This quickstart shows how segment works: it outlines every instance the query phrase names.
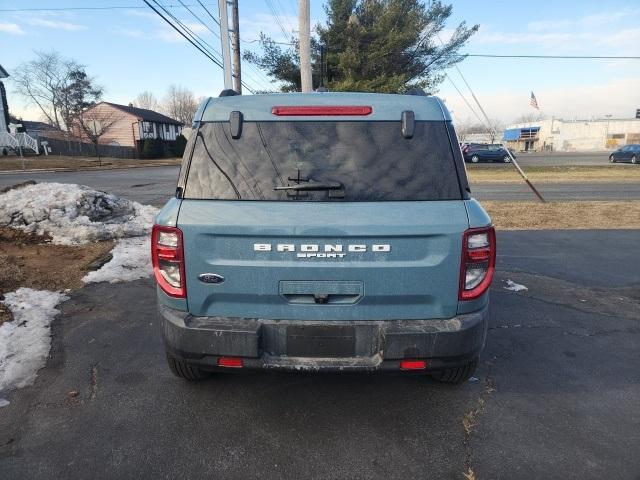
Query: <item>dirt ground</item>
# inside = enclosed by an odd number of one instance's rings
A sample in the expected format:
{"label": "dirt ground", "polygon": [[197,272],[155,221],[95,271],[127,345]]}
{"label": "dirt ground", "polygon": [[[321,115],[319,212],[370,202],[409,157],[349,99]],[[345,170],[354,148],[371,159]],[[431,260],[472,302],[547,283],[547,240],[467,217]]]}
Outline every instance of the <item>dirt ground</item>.
{"label": "dirt ground", "polygon": [[[89,169],[112,168],[123,168],[139,166],[168,165],[178,165],[182,162],[180,158],[146,159],[125,159],[104,157],[99,161],[97,157],[68,156],[58,156],[54,155],[46,156],[42,156],[24,157],[24,170],[55,169]],[[15,171],[23,170],[23,159],[17,156],[0,156],[0,171]]]}
{"label": "dirt ground", "polygon": [[496,228],[503,230],[540,230],[563,229],[640,229],[640,202],[632,201],[587,201],[553,202],[544,203],[529,201],[483,201],[482,204],[491,217]]}
{"label": "dirt ground", "polygon": [[[628,164],[615,164],[613,165],[591,166],[541,166],[527,167],[524,170],[532,182],[559,182],[563,183],[578,182],[640,182],[640,166]],[[470,183],[511,183],[522,182],[522,179],[513,166],[509,165],[502,165],[503,168],[489,167],[482,165],[467,165],[467,171]]]}
{"label": "dirt ground", "polygon": [[0,226],[0,294],[13,291],[20,287],[27,287],[36,289],[61,290],[79,288],[83,285],[82,279],[88,271],[96,269],[109,260],[113,242],[107,241],[78,246],[52,245],[47,237],[28,234],[10,227]]}

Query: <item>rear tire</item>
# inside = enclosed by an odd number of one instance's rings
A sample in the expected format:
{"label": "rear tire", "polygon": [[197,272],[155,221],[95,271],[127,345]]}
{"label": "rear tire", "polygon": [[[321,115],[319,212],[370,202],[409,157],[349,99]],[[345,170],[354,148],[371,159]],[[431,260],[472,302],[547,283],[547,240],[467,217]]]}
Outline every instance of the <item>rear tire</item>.
{"label": "rear tire", "polygon": [[475,155],[471,157],[471,162],[474,163],[478,163],[479,161],[479,157],[476,155]]}
{"label": "rear tire", "polygon": [[507,156],[504,157],[503,160],[504,163],[510,163],[511,161],[511,157],[507,155]]}
{"label": "rear tire", "polygon": [[609,159],[611,163],[615,163],[616,162],[614,156],[612,155],[610,155]]}
{"label": "rear tire", "polygon": [[185,380],[194,382],[203,380],[211,376],[210,372],[203,371],[201,368],[187,363],[175,357],[167,352],[166,355],[167,361],[169,368],[174,375]]}
{"label": "rear tire", "polygon": [[461,367],[450,368],[434,372],[430,375],[438,382],[452,384],[459,384],[468,380],[474,373],[477,367],[479,358],[476,358]]}
{"label": "rear tire", "polygon": [[637,160],[636,156],[633,156],[631,159],[631,163],[633,164],[637,164]]}

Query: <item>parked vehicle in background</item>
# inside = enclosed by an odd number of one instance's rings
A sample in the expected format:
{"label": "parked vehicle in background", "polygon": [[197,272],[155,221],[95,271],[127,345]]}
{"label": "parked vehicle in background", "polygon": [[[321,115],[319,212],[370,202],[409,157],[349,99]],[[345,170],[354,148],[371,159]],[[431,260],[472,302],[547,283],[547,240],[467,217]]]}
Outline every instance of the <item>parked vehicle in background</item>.
{"label": "parked vehicle in background", "polygon": [[[465,162],[477,163],[482,162],[497,162],[508,163],[512,161],[506,148],[501,144],[470,144],[465,147],[462,150]],[[516,155],[511,152],[514,158]]]}
{"label": "parked vehicle in background", "polygon": [[610,154],[609,159],[611,163],[622,162],[629,162],[633,164],[637,164],[640,163],[640,144],[629,144],[618,149]]}
{"label": "parked vehicle in background", "polygon": [[466,172],[449,113],[440,98],[426,96],[349,93],[312,93],[220,97],[207,99],[196,114],[193,132],[186,148],[175,196],[159,213],[152,234],[152,252],[159,311],[168,363],[175,376],[198,381],[212,372],[253,369],[353,372],[396,371],[431,375],[441,382],[460,383],[473,374],[486,338],[489,295],[496,257],[496,238],[489,216],[470,195]]}

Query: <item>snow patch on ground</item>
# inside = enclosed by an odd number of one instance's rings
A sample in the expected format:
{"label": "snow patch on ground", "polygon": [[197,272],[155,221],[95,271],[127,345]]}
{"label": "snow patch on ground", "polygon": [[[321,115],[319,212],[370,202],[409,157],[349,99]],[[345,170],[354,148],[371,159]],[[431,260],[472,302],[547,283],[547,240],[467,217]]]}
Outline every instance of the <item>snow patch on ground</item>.
{"label": "snow patch on ground", "polygon": [[0,392],[12,389],[19,388],[32,384],[36,377],[38,370],[44,366],[50,349],[50,323],[59,312],[55,307],[59,303],[69,298],[64,293],[21,288],[13,292],[5,294],[4,302],[12,312],[14,320],[10,322],[5,322],[0,328]]}
{"label": "snow patch on ground", "polygon": [[149,233],[158,209],[83,186],[72,184],[48,183],[39,183],[7,191],[0,195],[0,223],[32,233],[51,235],[53,244],[75,245],[104,240],[141,236]]}
{"label": "snow patch on ground", "polygon": [[528,290],[529,289],[525,286],[521,284],[519,284],[509,279],[506,282],[506,286],[504,286],[504,290],[505,289],[516,292],[524,290]]}
{"label": "snow patch on ground", "polygon": [[98,270],[90,272],[83,278],[84,283],[106,282],[115,283],[135,280],[152,275],[153,271],[151,263],[150,244],[150,238],[146,236],[144,237],[137,237],[120,240],[112,251],[113,258]]}

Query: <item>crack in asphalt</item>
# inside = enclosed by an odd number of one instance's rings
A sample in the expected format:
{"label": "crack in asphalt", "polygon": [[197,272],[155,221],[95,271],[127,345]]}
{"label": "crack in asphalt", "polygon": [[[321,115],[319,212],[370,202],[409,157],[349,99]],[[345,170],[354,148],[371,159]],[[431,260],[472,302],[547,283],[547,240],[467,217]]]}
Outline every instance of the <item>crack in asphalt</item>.
{"label": "crack in asphalt", "polygon": [[89,398],[92,402],[97,397],[98,384],[98,365],[97,363],[92,366],[90,374],[90,391]]}
{"label": "crack in asphalt", "polygon": [[[572,335],[582,337],[589,337],[609,335],[621,333],[626,334],[640,334],[640,328],[634,328],[632,327],[627,329],[622,329],[600,330],[583,333],[581,332],[564,330],[562,333],[566,335]],[[516,329],[520,328],[527,329],[562,329],[562,327],[555,325],[525,325],[518,324],[514,325],[499,325],[488,328],[488,331],[506,329]]]}
{"label": "crack in asphalt", "polygon": [[465,412],[461,421],[463,429],[464,469],[463,475],[466,480],[475,480],[476,476],[473,466],[472,450],[471,445],[471,435],[475,430],[481,416],[484,414],[488,400],[496,389],[495,383],[491,375],[493,363],[487,361],[488,369],[485,375],[483,391],[476,401],[474,408]]}

